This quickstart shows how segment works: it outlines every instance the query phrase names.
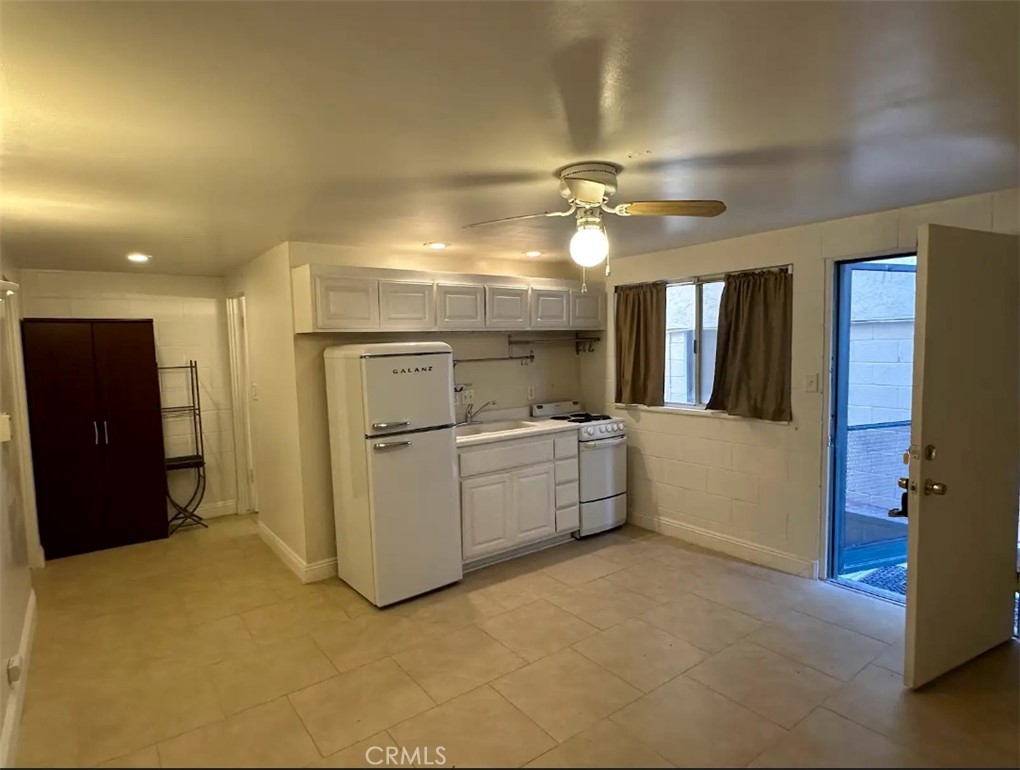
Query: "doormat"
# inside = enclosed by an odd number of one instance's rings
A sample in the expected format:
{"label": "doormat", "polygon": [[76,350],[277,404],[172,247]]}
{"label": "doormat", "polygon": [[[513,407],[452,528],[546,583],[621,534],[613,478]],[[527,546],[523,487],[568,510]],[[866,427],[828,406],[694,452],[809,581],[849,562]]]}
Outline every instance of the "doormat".
{"label": "doormat", "polygon": [[889,592],[905,596],[906,592],[907,571],[905,567],[898,565],[877,568],[856,582],[882,589]]}
{"label": "doormat", "polygon": [[[856,582],[868,585],[904,596],[906,595],[906,588],[907,572],[906,567],[899,565],[894,565],[876,569],[865,576],[856,580]],[[1020,631],[1018,623],[1020,619],[1020,593],[1015,597],[1014,610],[1014,629]]]}

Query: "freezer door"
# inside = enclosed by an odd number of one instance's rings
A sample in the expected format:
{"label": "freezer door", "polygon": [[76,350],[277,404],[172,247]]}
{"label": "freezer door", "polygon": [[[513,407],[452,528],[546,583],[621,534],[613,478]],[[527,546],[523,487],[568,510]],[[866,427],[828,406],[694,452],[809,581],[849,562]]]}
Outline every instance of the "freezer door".
{"label": "freezer door", "polygon": [[362,358],[365,401],[365,428],[368,435],[382,435],[416,430],[428,427],[450,425],[454,423],[452,358],[451,354],[425,354],[421,355],[373,356]]}
{"label": "freezer door", "polygon": [[451,427],[415,434],[367,439],[372,499],[372,520],[376,593],[375,604],[384,606],[457,581],[462,577],[460,510],[454,432]]}

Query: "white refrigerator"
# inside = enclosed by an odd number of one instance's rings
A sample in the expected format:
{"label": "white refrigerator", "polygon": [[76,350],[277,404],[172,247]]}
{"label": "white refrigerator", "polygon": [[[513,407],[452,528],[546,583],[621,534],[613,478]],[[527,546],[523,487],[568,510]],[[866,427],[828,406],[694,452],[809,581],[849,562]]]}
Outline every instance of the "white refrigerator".
{"label": "white refrigerator", "polygon": [[462,579],[460,506],[454,426],[452,349],[441,341],[348,345],[326,349],[325,361],[339,577],[377,606],[386,606]]}

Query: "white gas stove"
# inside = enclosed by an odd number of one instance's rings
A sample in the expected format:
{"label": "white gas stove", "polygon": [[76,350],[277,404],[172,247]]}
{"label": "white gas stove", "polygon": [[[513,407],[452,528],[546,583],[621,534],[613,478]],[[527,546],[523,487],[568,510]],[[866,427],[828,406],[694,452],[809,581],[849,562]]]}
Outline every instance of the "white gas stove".
{"label": "white gas stove", "polygon": [[580,529],[578,535],[582,537],[618,527],[626,522],[626,492],[627,488],[626,459],[626,428],[624,420],[603,414],[596,414],[580,411],[578,401],[533,405],[532,416],[578,423],[579,462]]}

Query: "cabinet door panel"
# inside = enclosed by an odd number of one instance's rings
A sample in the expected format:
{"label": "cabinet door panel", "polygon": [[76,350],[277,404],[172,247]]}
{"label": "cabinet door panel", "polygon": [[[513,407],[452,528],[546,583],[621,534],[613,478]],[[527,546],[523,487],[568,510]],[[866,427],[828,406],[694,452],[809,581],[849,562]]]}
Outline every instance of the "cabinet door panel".
{"label": "cabinet door panel", "polygon": [[52,559],[102,549],[101,455],[94,373],[91,323],[78,321],[43,321],[25,320],[23,324],[23,347],[40,538],[46,559]]}
{"label": "cabinet door panel", "polygon": [[564,329],[569,327],[569,291],[565,290],[539,289],[533,289],[531,293],[531,328],[549,328]]}
{"label": "cabinet door panel", "polygon": [[313,279],[315,283],[316,315],[316,327],[322,329],[353,329],[378,328],[380,324],[379,303],[379,282],[372,279],[317,276]]}
{"label": "cabinet door panel", "polygon": [[485,326],[485,287],[478,285],[466,285],[438,284],[437,289],[438,325],[442,328],[481,328]]}
{"label": "cabinet door panel", "polygon": [[500,473],[468,479],[461,482],[463,556],[465,560],[507,549],[513,545],[512,516],[512,478],[510,473]]}
{"label": "cabinet door panel", "polygon": [[100,438],[104,459],[103,486],[107,539],[110,545],[121,545],[167,537],[166,475],[160,406],[160,392],[152,320],[124,322],[94,322],[93,327],[94,353],[100,424]]}
{"label": "cabinet door panel", "polygon": [[429,282],[379,281],[380,321],[382,329],[430,329],[435,327],[434,283]]}
{"label": "cabinet door panel", "polygon": [[605,293],[600,291],[583,293],[573,289],[570,293],[570,324],[571,328],[588,329],[603,329],[605,324]]}
{"label": "cabinet door panel", "polygon": [[534,539],[555,533],[555,483],[553,462],[522,469],[514,473],[514,507],[517,539],[522,541]]}
{"label": "cabinet door panel", "polygon": [[508,329],[527,328],[529,324],[529,289],[524,287],[494,286],[490,285],[485,287],[486,295],[486,324],[490,327]]}

